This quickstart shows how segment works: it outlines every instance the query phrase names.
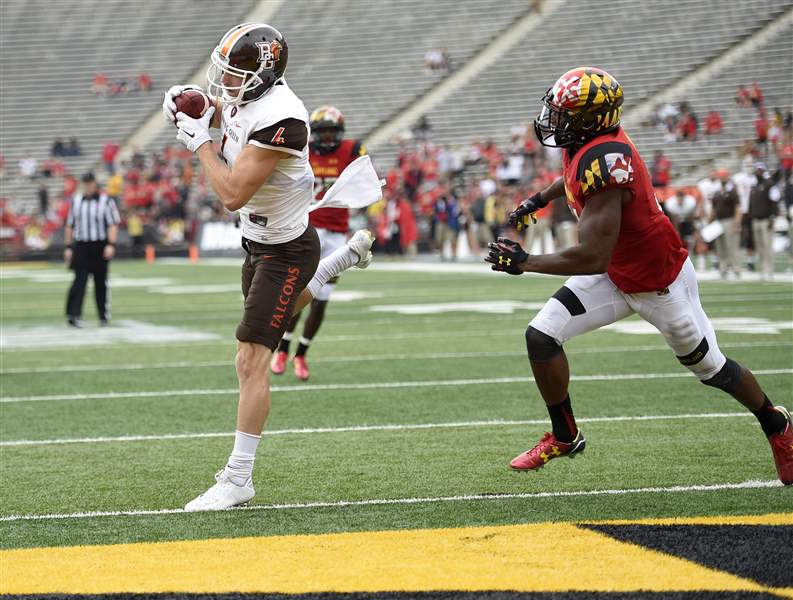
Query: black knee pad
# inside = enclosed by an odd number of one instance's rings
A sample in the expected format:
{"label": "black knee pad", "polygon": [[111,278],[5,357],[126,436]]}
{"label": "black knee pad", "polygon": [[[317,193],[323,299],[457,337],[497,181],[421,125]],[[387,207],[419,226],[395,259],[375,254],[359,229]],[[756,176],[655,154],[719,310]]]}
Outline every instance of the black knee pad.
{"label": "black knee pad", "polygon": [[741,378],[741,369],[740,365],[727,357],[725,364],[722,368],[716,375],[709,379],[701,381],[703,384],[720,389],[732,395]]}
{"label": "black knee pad", "polygon": [[525,332],[526,345],[529,358],[532,362],[546,362],[551,360],[562,351],[562,346],[557,343],[553,338],[541,332],[530,325]]}

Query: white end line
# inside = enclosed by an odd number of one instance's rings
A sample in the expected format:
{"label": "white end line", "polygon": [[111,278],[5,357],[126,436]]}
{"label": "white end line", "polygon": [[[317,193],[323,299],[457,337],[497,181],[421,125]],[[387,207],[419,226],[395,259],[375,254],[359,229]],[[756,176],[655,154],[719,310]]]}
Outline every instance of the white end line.
{"label": "white end line", "polygon": [[[563,497],[602,496],[636,494],[703,492],[743,489],[760,489],[782,487],[780,481],[765,481],[751,480],[738,483],[618,489],[587,490],[552,492],[460,495],[453,496],[374,499],[256,505],[230,509],[229,511],[288,510],[368,506],[406,505],[451,502],[487,501],[523,499],[542,499]],[[36,521],[65,519],[77,519],[119,516],[154,516],[172,514],[188,514],[182,509],[158,509],[154,510],[102,511],[33,515],[9,515],[0,517],[0,522]]]}

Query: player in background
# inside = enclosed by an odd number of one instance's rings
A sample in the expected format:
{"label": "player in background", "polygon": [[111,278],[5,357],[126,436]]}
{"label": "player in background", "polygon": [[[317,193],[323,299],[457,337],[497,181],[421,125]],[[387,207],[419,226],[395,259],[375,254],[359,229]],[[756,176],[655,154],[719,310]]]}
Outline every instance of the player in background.
{"label": "player in background", "polygon": [[562,344],[575,336],[592,331],[636,313],[660,330],[679,361],[704,383],[730,394],[755,415],[770,443],[779,478],[785,484],[793,484],[793,425],[787,409],[772,405],[750,370],[721,354],[713,328],[700,303],[696,276],[688,253],[669,219],[660,211],[646,166],[619,123],[624,90],[616,80],[600,68],[576,68],[561,76],[543,98],[543,109],[534,123],[538,139],[546,146],[563,148],[563,176],[543,190],[527,199],[509,217],[520,228],[528,224],[532,214],[558,197],[565,197],[579,219],[580,244],[555,254],[528,255],[517,242],[502,238],[491,244],[487,260],[494,270],[516,275],[528,272],[571,276],[529,324],[525,335],[532,372],[551,418],[552,428],[533,448],[515,458],[510,465],[515,470],[536,470],[556,457],[573,455],[585,449],[585,438],[575,421],[569,393],[569,366]]}
{"label": "player in background", "polygon": [[[262,23],[245,23],[229,29],[211,55],[211,66],[207,74],[209,95],[215,102],[199,120],[177,111],[174,98],[191,86],[174,86],[166,92],[163,109],[166,121],[178,124],[177,139],[195,153],[212,188],[226,209],[239,212],[246,255],[242,268],[243,317],[236,330],[237,350],[235,363],[240,391],[234,447],[225,467],[215,475],[216,483],[185,506],[186,511],[219,510],[248,502],[255,494],[252,479],[254,460],[270,405],[269,360],[294,312],[303,308],[327,281],[351,266],[367,267],[373,238],[369,232],[360,231],[320,263],[319,238],[308,222],[308,208],[313,199],[314,177],[308,160],[309,118],[302,101],[291,91],[284,78],[288,55],[287,43],[279,31]],[[209,126],[222,128],[221,156],[212,148]]]}
{"label": "player in background", "polygon": [[[314,194],[319,201],[345,168],[357,158],[366,154],[365,146],[358,140],[344,139],[345,123],[342,112],[332,106],[322,106],[311,113],[310,122],[311,130],[309,159],[315,177]],[[328,302],[339,278],[335,277],[323,286],[312,302],[293,360],[294,373],[298,379],[309,380],[309,370],[306,360],[306,354],[323,321]],[[346,244],[349,225],[349,210],[345,208],[329,208],[325,207],[309,212],[309,222],[316,230],[319,237],[322,259]],[[296,313],[289,324],[271,363],[271,373],[278,375],[284,373],[288,359],[288,354],[294,331],[300,319],[300,313]]]}

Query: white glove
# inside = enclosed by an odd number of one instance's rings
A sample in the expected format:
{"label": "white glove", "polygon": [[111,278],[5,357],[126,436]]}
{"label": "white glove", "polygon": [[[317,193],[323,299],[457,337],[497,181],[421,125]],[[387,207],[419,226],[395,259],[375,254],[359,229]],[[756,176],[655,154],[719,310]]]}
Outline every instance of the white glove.
{"label": "white glove", "polygon": [[164,120],[170,124],[175,122],[176,107],[174,102],[174,98],[187,90],[203,91],[199,86],[191,84],[185,85],[176,85],[167,90],[165,94],[162,106]]}
{"label": "white glove", "polygon": [[195,152],[202,145],[207,142],[211,142],[211,137],[209,133],[209,127],[215,111],[215,107],[209,107],[201,119],[195,119],[181,112],[177,113],[176,119],[178,131],[177,136],[177,140],[183,143],[191,152]]}

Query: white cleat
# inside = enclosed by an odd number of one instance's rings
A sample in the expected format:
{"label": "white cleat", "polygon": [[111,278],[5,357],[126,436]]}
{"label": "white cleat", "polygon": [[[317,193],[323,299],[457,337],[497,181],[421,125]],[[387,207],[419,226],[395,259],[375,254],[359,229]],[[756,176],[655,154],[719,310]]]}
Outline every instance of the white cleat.
{"label": "white cleat", "polygon": [[216,483],[205,492],[186,504],[184,508],[185,512],[211,511],[222,510],[246,503],[256,495],[251,478],[242,486],[234,484],[226,474],[224,469],[215,474]]}
{"label": "white cleat", "polygon": [[372,261],[373,255],[370,249],[375,240],[374,235],[367,229],[358,230],[347,242],[347,245],[359,259],[353,266],[362,269],[367,268]]}

